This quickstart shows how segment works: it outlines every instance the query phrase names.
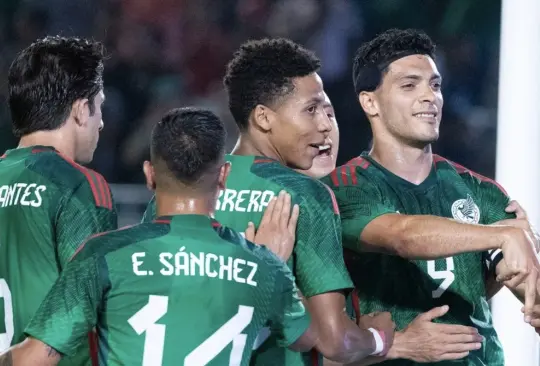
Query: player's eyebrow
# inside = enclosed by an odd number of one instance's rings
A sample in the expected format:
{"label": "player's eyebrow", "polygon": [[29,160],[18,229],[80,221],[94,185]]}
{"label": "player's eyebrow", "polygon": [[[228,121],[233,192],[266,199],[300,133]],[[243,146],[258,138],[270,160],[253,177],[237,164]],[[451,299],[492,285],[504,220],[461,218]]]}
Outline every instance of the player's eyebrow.
{"label": "player's eyebrow", "polygon": [[[393,77],[398,81],[404,80],[408,80],[419,81],[423,79],[423,78],[420,74],[406,73],[398,73]],[[442,81],[442,79],[441,75],[437,73],[433,73],[430,77],[429,81],[433,81],[438,80]]]}
{"label": "player's eyebrow", "polygon": [[305,102],[306,105],[315,104],[319,105],[325,103],[325,99],[323,97],[319,96],[314,96],[316,97],[312,97]]}

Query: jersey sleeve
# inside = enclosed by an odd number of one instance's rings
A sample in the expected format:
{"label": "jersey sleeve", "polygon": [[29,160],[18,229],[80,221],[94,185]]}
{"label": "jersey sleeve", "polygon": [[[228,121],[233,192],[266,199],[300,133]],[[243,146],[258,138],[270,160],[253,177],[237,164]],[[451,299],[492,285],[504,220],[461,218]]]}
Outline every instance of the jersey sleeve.
{"label": "jersey sleeve", "polygon": [[328,182],[334,193],[340,210],[343,236],[343,245],[348,249],[358,252],[360,251],[360,236],[367,225],[373,220],[382,215],[397,212],[396,208],[389,202],[385,198],[378,187],[364,176],[353,172],[356,184],[352,185],[334,185],[329,177],[323,178],[325,182]]}
{"label": "jersey sleeve", "polygon": [[304,180],[304,184],[296,192],[300,198],[300,213],[297,226],[296,241],[294,252],[294,270],[298,286],[306,298],[331,291],[346,290],[354,287],[344,264],[339,211],[332,191],[325,185],[317,181],[310,181]]}
{"label": "jersey sleeve", "polygon": [[117,214],[110,190],[105,180],[102,178],[96,179],[99,183],[99,188],[95,188],[98,184],[89,179],[84,181],[72,192],[64,197],[57,214],[56,225],[56,239],[57,251],[60,262],[62,268],[64,268],[79,246],[84,240],[93,235],[98,233],[117,229]]}
{"label": "jersey sleeve", "polygon": [[309,326],[311,321],[311,317],[305,308],[298,293],[293,275],[287,265],[281,263],[281,267],[276,283],[276,292],[275,297],[277,300],[276,312],[272,321],[272,332],[278,336],[277,342],[280,347],[288,347],[299,339],[301,335],[305,333]]}
{"label": "jersey sleeve", "polygon": [[153,221],[156,217],[156,205],[155,196],[153,196],[150,202],[149,202],[145,211],[141,222],[144,223]]}
{"label": "jersey sleeve", "polygon": [[43,301],[25,330],[26,334],[45,343],[64,355],[73,356],[81,344],[87,341],[89,331],[96,325],[98,308],[101,302],[104,282],[101,276],[104,257],[91,256],[81,260],[74,259],[66,267]]}

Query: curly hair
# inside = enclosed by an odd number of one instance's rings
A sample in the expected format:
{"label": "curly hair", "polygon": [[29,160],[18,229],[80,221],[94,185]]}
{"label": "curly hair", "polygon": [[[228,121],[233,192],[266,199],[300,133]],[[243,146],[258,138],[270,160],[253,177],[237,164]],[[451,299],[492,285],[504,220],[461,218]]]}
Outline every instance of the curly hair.
{"label": "curly hair", "polygon": [[270,39],[254,40],[244,43],[234,55],[233,59],[228,63],[224,83],[229,99],[229,108],[240,130],[247,129],[249,115],[256,106],[260,104],[269,105],[278,102],[294,90],[293,78],[302,77],[318,71],[320,67],[320,61],[314,53],[287,39]]}
{"label": "curly hair", "polygon": [[389,29],[368,42],[364,43],[357,51],[354,58],[353,71],[353,80],[357,94],[363,91],[373,91],[380,85],[382,78],[387,71],[390,64],[400,58],[416,54],[427,55],[434,59],[436,46],[427,34],[420,30],[410,29],[403,30],[399,29]]}
{"label": "curly hair", "polygon": [[94,105],[94,98],[103,87],[104,53],[104,46],[99,42],[71,37],[49,36],[33,43],[28,47],[20,52],[12,63],[8,74],[9,106],[12,118],[12,128],[14,135],[18,137],[41,130],[54,130],[62,126],[69,115],[73,103],[79,99],[88,98],[91,116],[95,112]]}

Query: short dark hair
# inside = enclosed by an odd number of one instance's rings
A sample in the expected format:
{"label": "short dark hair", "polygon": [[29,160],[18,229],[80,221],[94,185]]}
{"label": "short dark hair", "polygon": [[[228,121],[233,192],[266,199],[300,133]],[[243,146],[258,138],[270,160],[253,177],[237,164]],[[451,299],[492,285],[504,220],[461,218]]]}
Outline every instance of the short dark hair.
{"label": "short dark hair", "polygon": [[160,175],[164,174],[172,176],[174,180],[178,181],[187,186],[199,187],[203,183],[202,178],[213,172],[219,173],[218,167],[224,159],[226,135],[225,127],[222,121],[210,110],[194,107],[186,107],[170,110],[153,128],[151,140],[151,156],[152,164],[157,168],[156,179],[159,185]]}
{"label": "short dark hair", "polygon": [[77,99],[89,98],[90,114],[94,113],[94,98],[103,87],[104,53],[104,48],[101,43],[90,40],[71,37],[48,36],[33,43],[28,47],[20,52],[10,66],[8,77],[9,99],[9,104],[12,120],[12,127],[14,135],[18,137],[42,130],[54,130],[62,126],[69,115],[72,105]]}
{"label": "short dark hair", "polygon": [[229,108],[240,130],[245,130],[248,125],[248,118],[253,109],[259,104],[270,105],[277,102],[294,90],[293,78],[306,76],[319,70],[320,66],[320,61],[313,52],[287,39],[279,38],[248,41],[241,46],[227,66],[224,83],[229,99]]}
{"label": "short dark hair", "polygon": [[388,66],[394,61],[405,56],[416,54],[423,54],[435,59],[435,52],[436,46],[428,35],[422,31],[413,29],[389,29],[368,42],[364,43],[357,51],[354,58],[353,73],[353,80],[357,94],[363,91],[374,91],[380,84],[384,75],[388,70]]}

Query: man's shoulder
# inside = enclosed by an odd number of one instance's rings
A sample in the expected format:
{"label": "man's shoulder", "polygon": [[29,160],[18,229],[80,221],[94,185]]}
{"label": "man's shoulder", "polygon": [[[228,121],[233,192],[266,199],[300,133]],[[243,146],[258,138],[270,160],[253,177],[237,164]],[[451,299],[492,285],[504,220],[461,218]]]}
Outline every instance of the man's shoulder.
{"label": "man's shoulder", "polygon": [[375,176],[376,169],[369,160],[361,156],[352,159],[346,163],[336,168],[328,175],[321,179],[321,181],[328,185],[330,188],[335,189],[342,187],[360,186],[362,184],[366,184],[372,181]]}
{"label": "man's shoulder", "polygon": [[[433,161],[435,168],[439,171],[448,172],[457,179],[465,180],[465,183],[479,185],[484,187],[495,188],[499,190],[504,194],[507,195],[506,190],[497,182],[495,180],[478,173],[462,165],[441,156],[433,154]],[[448,178],[449,174],[443,177]]]}
{"label": "man's shoulder", "polygon": [[72,258],[83,259],[94,255],[103,256],[115,251],[121,249],[130,245],[139,243],[165,235],[170,231],[169,222],[161,222],[157,221],[142,223],[123,227],[118,229],[99,233],[91,236],[77,249]]}
{"label": "man's shoulder", "polygon": [[27,169],[31,170],[56,187],[64,193],[70,193],[78,189],[79,187],[84,186],[90,191],[97,207],[104,207],[112,210],[113,204],[109,185],[103,176],[99,173],[89,168],[85,167],[56,151],[52,150],[43,150],[35,149],[35,151],[27,160]]}

